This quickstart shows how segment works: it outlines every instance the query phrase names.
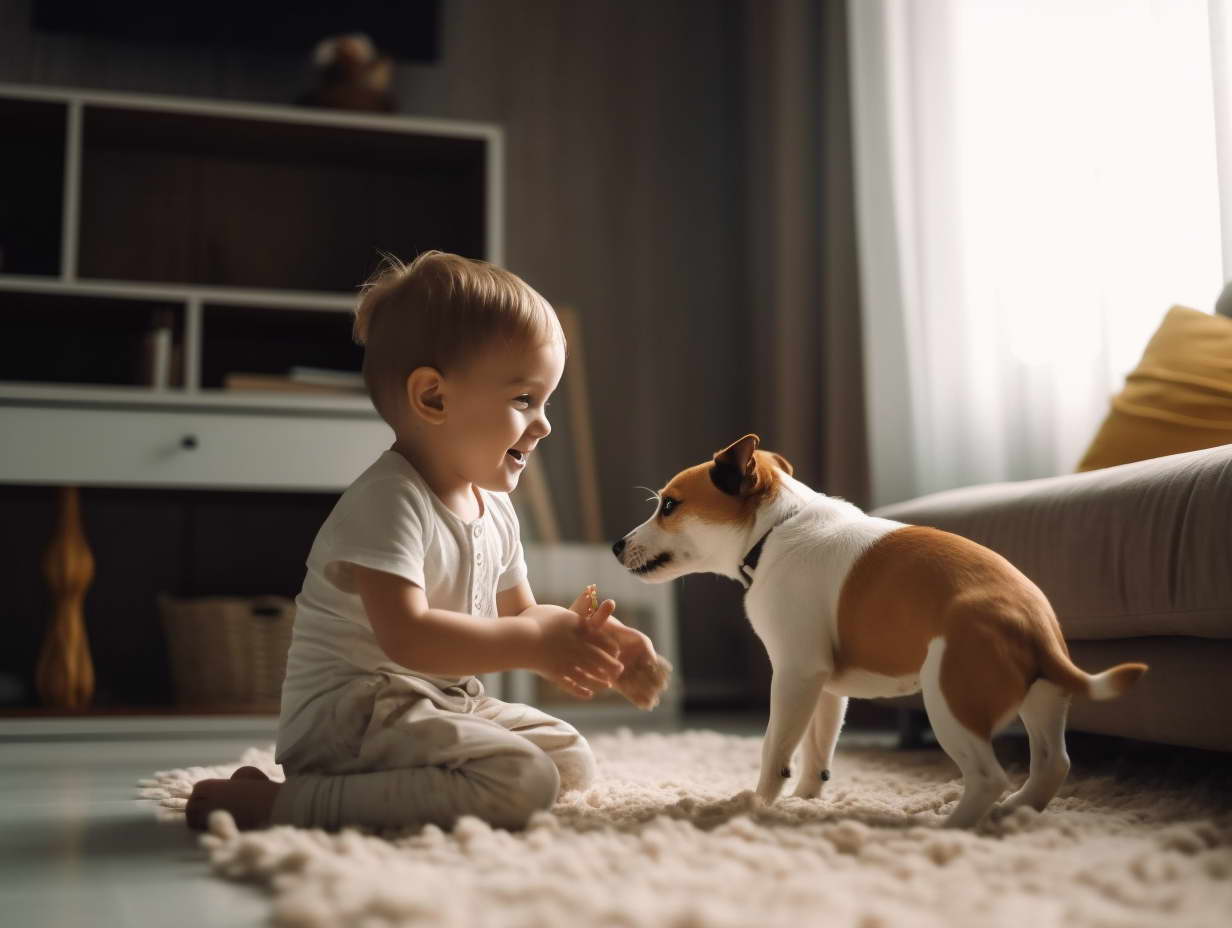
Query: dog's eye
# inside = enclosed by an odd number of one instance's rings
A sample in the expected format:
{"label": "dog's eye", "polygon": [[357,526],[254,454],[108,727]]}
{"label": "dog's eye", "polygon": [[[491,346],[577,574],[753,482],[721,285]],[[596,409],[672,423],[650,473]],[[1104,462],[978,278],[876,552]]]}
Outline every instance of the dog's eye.
{"label": "dog's eye", "polygon": [[679,500],[671,497],[664,497],[661,504],[660,515],[664,517],[670,515],[679,504]]}

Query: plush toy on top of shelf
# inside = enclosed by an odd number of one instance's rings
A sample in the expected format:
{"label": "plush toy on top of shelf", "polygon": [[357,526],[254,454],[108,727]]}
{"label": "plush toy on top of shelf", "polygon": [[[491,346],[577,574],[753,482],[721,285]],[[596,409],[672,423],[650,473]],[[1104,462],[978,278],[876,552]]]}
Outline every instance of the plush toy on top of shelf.
{"label": "plush toy on top of shelf", "polygon": [[392,112],[396,110],[396,99],[392,91],[393,61],[391,57],[378,52],[369,36],[360,33],[328,37],[318,43],[312,56],[317,78],[317,86],[303,94],[296,102],[305,105],[356,111]]}

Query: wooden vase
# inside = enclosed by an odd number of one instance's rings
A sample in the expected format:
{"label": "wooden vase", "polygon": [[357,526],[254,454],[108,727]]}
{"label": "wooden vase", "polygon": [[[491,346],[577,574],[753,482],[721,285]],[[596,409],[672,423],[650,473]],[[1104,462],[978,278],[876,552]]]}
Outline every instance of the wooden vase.
{"label": "wooden vase", "polygon": [[94,576],[94,561],[83,531],[80,515],[79,493],[77,487],[63,487],[60,491],[56,532],[44,555],[43,566],[53,597],[53,612],[43,643],[36,670],[36,685],[42,704],[53,708],[82,709],[88,707],[93,696],[95,679],[84,622],[84,598]]}

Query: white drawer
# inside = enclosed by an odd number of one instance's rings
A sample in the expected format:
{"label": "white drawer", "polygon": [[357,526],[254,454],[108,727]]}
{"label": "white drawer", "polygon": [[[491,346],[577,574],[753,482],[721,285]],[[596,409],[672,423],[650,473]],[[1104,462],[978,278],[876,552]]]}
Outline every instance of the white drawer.
{"label": "white drawer", "polygon": [[228,412],[167,411],[8,405],[0,407],[0,482],[80,485],[335,491],[345,488],[393,442],[392,432],[380,419],[256,414]]}

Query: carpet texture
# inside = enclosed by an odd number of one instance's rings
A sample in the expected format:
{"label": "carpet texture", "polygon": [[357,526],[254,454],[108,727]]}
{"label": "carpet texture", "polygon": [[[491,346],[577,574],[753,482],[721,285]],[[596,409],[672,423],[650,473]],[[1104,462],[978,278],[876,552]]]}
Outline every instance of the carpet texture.
{"label": "carpet texture", "polygon": [[[700,732],[636,735],[623,731],[590,739],[600,764],[599,782],[587,791],[563,795],[551,813],[540,813],[523,833],[495,831],[476,819],[463,819],[450,834],[430,826],[415,834],[375,836],[352,831],[335,834],[289,828],[239,834],[226,813],[216,813],[204,842],[217,875],[267,886],[273,897],[273,923],[280,926],[409,925],[522,928],[607,926],[701,928],[822,925],[859,928],[996,926],[1224,928],[1232,922],[1232,820],[1227,772],[1123,763],[1076,770],[1045,814],[1022,808],[971,833],[942,831],[938,826],[962,791],[957,768],[939,751],[904,752],[842,745],[821,801],[786,800],[758,809],[748,788],[756,782],[759,739]],[[161,772],[142,784],[145,797],[160,800],[164,819],[178,817],[195,780],[230,774],[239,764]],[[241,760],[282,778],[268,751],[252,748]],[[1025,775],[1021,761],[1008,769],[1016,785]]]}

